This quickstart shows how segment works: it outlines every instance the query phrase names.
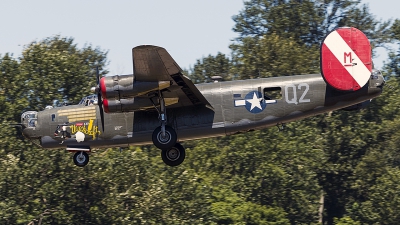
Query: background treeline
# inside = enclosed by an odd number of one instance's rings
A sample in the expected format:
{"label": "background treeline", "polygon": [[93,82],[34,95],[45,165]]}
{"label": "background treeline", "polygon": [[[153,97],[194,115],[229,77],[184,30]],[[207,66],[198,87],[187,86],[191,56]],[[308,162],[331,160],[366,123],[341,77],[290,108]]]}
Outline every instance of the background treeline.
{"label": "background treeline", "polygon": [[[107,74],[107,51],[89,46],[78,48],[73,39],[54,36],[27,45],[18,59],[7,53],[0,55],[0,224],[280,224],[400,224],[400,218],[400,115],[399,111],[400,93],[400,57],[399,50],[393,49],[382,73],[389,79],[383,94],[372,102],[366,110],[352,112],[338,111],[291,123],[283,133],[274,128],[239,135],[185,142],[188,157],[180,167],[171,168],[165,165],[159,156],[159,150],[151,146],[133,147],[129,150],[105,149],[95,151],[88,166],[81,168],[74,166],[70,154],[62,150],[44,150],[29,142],[20,140],[16,131],[7,124],[19,122],[21,112],[28,110],[41,110],[55,99],[77,103],[97,81],[92,69],[99,64],[103,75]],[[392,46],[400,40],[400,21],[379,21],[369,11],[368,7],[358,1],[346,0],[247,0],[242,10],[232,18],[236,23],[233,29],[239,35],[231,46],[232,55],[217,54],[200,59],[187,72],[194,82],[209,82],[215,74],[228,80],[315,73],[319,73],[319,48],[321,40],[333,28],[341,26],[355,26],[366,33],[374,48]]]}

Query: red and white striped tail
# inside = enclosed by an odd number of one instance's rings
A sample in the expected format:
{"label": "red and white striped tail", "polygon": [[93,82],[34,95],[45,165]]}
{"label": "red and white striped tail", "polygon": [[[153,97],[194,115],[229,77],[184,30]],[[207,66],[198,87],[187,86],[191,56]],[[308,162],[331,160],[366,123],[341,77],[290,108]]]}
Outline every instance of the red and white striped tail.
{"label": "red and white striped tail", "polygon": [[331,86],[336,89],[344,91],[355,91],[360,89],[368,82],[371,75],[372,67],[372,58],[370,42],[363,32],[353,27],[343,27],[341,28],[337,28],[327,35],[322,44],[321,49],[321,72],[326,82]]}

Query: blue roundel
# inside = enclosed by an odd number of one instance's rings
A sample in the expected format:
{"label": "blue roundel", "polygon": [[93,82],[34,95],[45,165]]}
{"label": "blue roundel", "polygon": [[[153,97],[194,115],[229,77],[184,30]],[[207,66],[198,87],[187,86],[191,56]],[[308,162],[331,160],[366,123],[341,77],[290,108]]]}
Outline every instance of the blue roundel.
{"label": "blue roundel", "polygon": [[251,91],[253,92],[249,92],[245,97],[245,107],[249,112],[254,113],[259,113],[263,111],[266,107],[267,104],[265,102],[262,96],[262,93],[261,93],[257,91]]}

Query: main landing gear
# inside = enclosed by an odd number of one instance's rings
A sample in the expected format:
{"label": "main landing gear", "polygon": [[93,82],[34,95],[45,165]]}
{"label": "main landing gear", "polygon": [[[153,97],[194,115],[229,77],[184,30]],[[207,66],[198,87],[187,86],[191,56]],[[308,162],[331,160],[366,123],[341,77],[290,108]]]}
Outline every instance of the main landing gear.
{"label": "main landing gear", "polygon": [[[152,138],[153,143],[157,148],[162,149],[167,149],[171,148],[176,144],[177,140],[177,135],[175,130],[171,127],[167,125],[164,125],[164,128],[162,125],[158,127],[153,131]],[[164,129],[164,133],[163,130],[163,128]]]}
{"label": "main landing gear", "polygon": [[154,130],[152,135],[152,139],[153,143],[157,148],[161,149],[161,156],[164,163],[170,166],[178,166],[184,161],[185,157],[185,151],[184,147],[177,142],[177,135],[175,129],[167,125],[167,121],[166,112],[165,102],[161,92],[160,91],[158,97],[160,105],[160,109],[157,108],[156,104],[152,101],[154,106],[157,110],[159,114],[159,118],[161,125]]}
{"label": "main landing gear", "polygon": [[181,144],[177,143],[174,146],[168,149],[162,149],[161,151],[161,155],[163,162],[169,166],[177,166],[181,164],[184,161],[185,157],[185,150],[183,146]]}

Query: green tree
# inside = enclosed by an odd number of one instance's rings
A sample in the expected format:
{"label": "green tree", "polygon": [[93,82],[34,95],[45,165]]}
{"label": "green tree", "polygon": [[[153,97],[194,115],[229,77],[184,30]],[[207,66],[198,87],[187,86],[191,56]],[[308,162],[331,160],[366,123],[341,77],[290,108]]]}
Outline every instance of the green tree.
{"label": "green tree", "polygon": [[17,120],[20,115],[20,112],[24,110],[28,103],[27,99],[25,97],[25,90],[23,85],[26,79],[20,73],[19,66],[19,62],[7,53],[2,57],[0,59],[0,71],[2,78],[0,82],[0,121],[7,120]]}
{"label": "green tree", "polygon": [[[30,222],[46,221],[50,223],[63,224],[74,223],[76,217],[88,218],[88,210],[91,204],[101,204],[97,200],[101,199],[101,195],[91,198],[89,193],[103,190],[93,178],[86,182],[82,182],[84,175],[70,164],[64,163],[71,160],[69,155],[58,151],[53,152],[40,149],[35,145],[29,142],[16,139],[14,130],[7,124],[20,122],[20,115],[22,111],[43,109],[45,105],[50,105],[54,99],[65,100],[76,102],[85,94],[89,93],[88,84],[95,84],[96,79],[91,70],[97,65],[101,70],[106,62],[106,54],[98,48],[94,49],[90,46],[86,46],[82,49],[78,49],[72,38],[63,38],[57,36],[27,45],[19,59],[13,59],[8,53],[0,59],[0,68],[3,78],[0,84],[0,90],[2,94],[0,98],[1,104],[0,153],[2,157],[0,181],[0,202],[2,223],[9,224],[26,224]],[[85,210],[73,211],[80,207]],[[84,199],[83,203],[74,199]],[[108,71],[102,70],[103,75]]]}
{"label": "green tree", "polygon": [[372,224],[397,224],[400,219],[399,217],[400,207],[399,208],[400,202],[399,194],[400,182],[400,172],[397,166],[396,168],[389,169],[386,173],[384,173],[378,178],[373,186],[369,188],[368,195],[366,200],[358,204],[353,204],[352,209],[354,212],[353,216],[357,218],[365,223]]}
{"label": "green tree", "polygon": [[320,25],[323,20],[322,16],[317,14],[320,13],[315,10],[315,5],[314,1],[295,1],[297,0],[283,1],[255,0],[245,1],[245,8],[237,15],[232,17],[236,24],[233,30],[239,34],[239,40],[248,37],[262,37],[263,35],[275,33],[282,38],[294,38],[296,41],[303,37],[308,43],[308,39],[312,39],[314,43],[319,41],[322,34]]}
{"label": "green tree", "polygon": [[98,66],[101,71],[101,75],[108,73],[104,68],[106,65],[106,58],[107,52],[103,52],[98,48],[94,48],[90,45],[79,49],[72,38],[65,38],[58,36],[54,36],[38,42],[33,42],[24,49],[21,56],[19,69],[21,73],[25,78],[25,87],[26,95],[29,101],[29,109],[40,110],[47,105],[52,105],[53,100],[66,101],[77,104],[82,97],[90,93],[90,88],[96,85],[95,67]]}
{"label": "green tree", "polygon": [[232,79],[230,72],[231,64],[230,59],[226,55],[219,52],[216,56],[210,55],[199,60],[195,63],[193,68],[190,68],[189,73],[191,80],[195,83],[212,82],[212,76],[220,76],[224,81]]}
{"label": "green tree", "polygon": [[360,6],[360,1],[350,0],[329,0],[325,1],[311,0],[284,0],[280,1],[260,0],[250,0],[245,2],[245,8],[237,15],[233,16],[233,19],[236,23],[233,30],[239,34],[238,41],[246,37],[261,37],[264,35],[274,33],[283,38],[294,38],[294,40],[307,45],[318,45],[327,33],[336,27],[345,26],[355,26],[367,33],[370,38],[379,39],[378,43],[383,43],[390,31],[389,26],[391,21],[383,22],[376,21],[365,4]]}
{"label": "green tree", "polygon": [[[399,108],[395,103],[400,101],[400,87],[398,79],[399,56],[394,53],[384,72],[392,75],[382,96],[374,100],[366,110],[353,112],[335,112],[291,123],[283,133],[273,128],[232,136],[184,142],[188,156],[182,166],[171,168],[163,164],[159,156],[159,150],[151,146],[134,147],[122,152],[111,149],[95,151],[88,166],[84,168],[74,167],[68,154],[62,151],[44,150],[29,142],[17,140],[13,129],[7,124],[18,122],[21,111],[40,109],[58,99],[76,103],[96,83],[93,67],[98,66],[105,75],[106,53],[89,45],[79,49],[72,39],[55,36],[28,45],[18,60],[7,54],[0,57],[0,117],[0,224],[139,224],[317,224],[322,218],[324,224],[397,224],[399,206],[398,191],[400,182],[399,171],[400,160],[399,153],[400,139],[397,134],[400,127]],[[355,26],[366,32],[373,41],[373,46],[379,46],[398,38],[400,24],[397,19],[388,33],[388,22],[378,22],[359,1],[299,1],[289,0],[281,1],[251,0],[245,2],[245,8],[234,19],[239,37],[232,46],[232,59],[221,53],[198,60],[189,74],[195,82],[210,82],[211,76],[222,76],[225,80],[318,72],[319,43],[327,32],[337,26]],[[321,218],[321,199],[324,210]]]}
{"label": "green tree", "polygon": [[318,73],[319,69],[319,59],[318,48],[306,46],[305,44],[300,44],[292,38],[281,38],[277,33],[273,33],[257,38],[252,38],[248,37],[244,38],[240,44],[234,44],[230,46],[233,51],[233,59],[235,66],[231,71],[239,76],[240,79],[245,79],[261,77],[271,77],[287,75],[303,74]]}
{"label": "green tree", "polygon": [[[234,57],[232,61],[235,66],[232,71],[239,70],[239,74],[245,78],[276,76],[290,74],[313,73],[318,72],[318,65],[319,45],[324,36],[332,29],[339,26],[354,26],[364,31],[371,40],[374,47],[383,46],[392,40],[390,34],[395,32],[390,27],[391,22],[381,22],[376,20],[365,5],[360,5],[359,1],[300,1],[291,0],[285,1],[252,0],[245,2],[245,9],[233,18],[236,23],[234,30],[240,35],[236,43],[231,46]],[[346,204],[356,201],[362,201],[363,195],[357,196],[360,190],[352,184],[358,179],[354,175],[368,152],[373,151],[373,147],[381,146],[379,140],[381,134],[377,122],[382,122],[382,119],[376,118],[380,111],[375,102],[371,109],[363,113],[345,112],[336,112],[331,115],[323,115],[317,118],[321,121],[307,122],[312,120],[306,120],[299,123],[318,127],[313,137],[324,140],[319,146],[323,153],[321,164],[314,168],[315,176],[324,194],[324,223],[333,224],[335,217],[340,218],[347,212]],[[378,101],[379,106],[385,106],[387,102]],[[283,207],[287,213],[294,207]],[[291,222],[298,222],[299,218],[291,218]],[[279,164],[278,169],[283,165]]]}

